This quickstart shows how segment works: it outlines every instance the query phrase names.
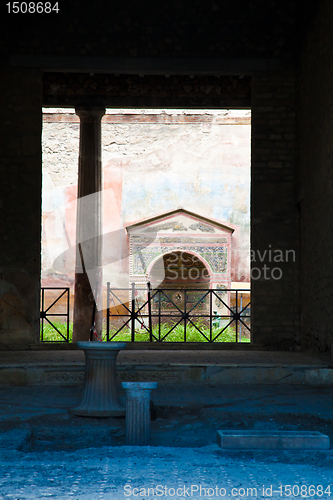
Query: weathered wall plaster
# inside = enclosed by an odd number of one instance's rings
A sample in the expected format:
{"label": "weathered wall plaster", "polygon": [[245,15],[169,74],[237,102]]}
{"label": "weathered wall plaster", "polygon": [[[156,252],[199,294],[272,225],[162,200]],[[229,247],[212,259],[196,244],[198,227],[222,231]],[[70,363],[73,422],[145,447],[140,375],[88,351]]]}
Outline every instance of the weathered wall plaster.
{"label": "weathered wall plaster", "polygon": [[[229,111],[191,114],[187,112],[145,112],[139,114],[118,115],[110,113],[103,121],[104,225],[105,240],[104,249],[104,266],[113,261],[112,267],[120,273],[128,274],[128,241],[126,232],[122,231],[120,239],[112,233],[129,224],[182,206],[201,215],[237,225],[231,270],[233,281],[249,281],[250,193],[250,112]],[[44,189],[43,194],[44,233],[43,246],[43,284],[59,283],[55,279],[62,278],[67,285],[73,281],[73,253],[65,253],[65,276],[59,276],[53,269],[53,261],[75,241],[75,196],[77,171],[78,131],[78,118],[74,115],[56,114],[47,114],[44,121],[43,140]],[[115,253],[119,255],[118,262],[114,262]]]}

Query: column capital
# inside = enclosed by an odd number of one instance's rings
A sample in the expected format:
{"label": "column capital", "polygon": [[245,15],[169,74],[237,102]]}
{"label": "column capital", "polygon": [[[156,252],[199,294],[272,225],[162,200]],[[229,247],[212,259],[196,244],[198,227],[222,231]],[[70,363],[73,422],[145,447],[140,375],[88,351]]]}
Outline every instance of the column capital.
{"label": "column capital", "polygon": [[80,120],[86,122],[86,123],[90,123],[101,120],[105,113],[105,107],[99,106],[77,106],[75,109],[76,114],[79,116]]}

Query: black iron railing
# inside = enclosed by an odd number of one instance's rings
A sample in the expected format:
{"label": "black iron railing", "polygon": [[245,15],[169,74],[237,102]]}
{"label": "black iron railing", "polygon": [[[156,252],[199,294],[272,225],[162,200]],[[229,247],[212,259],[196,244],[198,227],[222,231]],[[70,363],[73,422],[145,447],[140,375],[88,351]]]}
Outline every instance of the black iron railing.
{"label": "black iron railing", "polygon": [[[70,324],[69,320],[70,308],[70,288],[44,287],[41,290],[41,309],[40,316],[41,320],[40,331],[40,342],[70,342]],[[45,326],[49,326],[48,330],[51,330],[52,334],[45,335]],[[54,298],[55,293],[59,295]]]}
{"label": "black iron railing", "polygon": [[[134,284],[129,288],[121,288],[113,289],[108,282],[107,287],[106,331],[102,339],[107,341],[152,342],[251,342],[251,314],[250,289],[238,289],[216,288],[212,289],[192,288],[167,288],[151,289],[149,285],[143,288]],[[45,342],[70,342],[70,288],[48,288],[42,287],[41,292],[41,309],[40,316],[41,320],[40,341]]]}
{"label": "black iron railing", "polygon": [[160,342],[170,341],[181,342],[249,342],[251,335],[251,316],[250,289],[237,289],[217,288],[213,289],[191,288],[177,288],[151,289],[149,283],[147,288],[138,287],[133,283],[131,288],[122,288],[112,289],[108,282],[107,292],[106,341],[112,341],[123,340],[127,341]]}

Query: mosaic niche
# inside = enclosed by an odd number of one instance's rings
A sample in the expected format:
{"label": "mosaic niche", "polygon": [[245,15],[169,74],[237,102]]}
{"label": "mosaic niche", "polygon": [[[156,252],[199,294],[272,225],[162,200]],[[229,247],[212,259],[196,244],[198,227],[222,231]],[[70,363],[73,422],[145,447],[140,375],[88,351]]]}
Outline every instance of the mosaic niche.
{"label": "mosaic niche", "polygon": [[[146,274],[149,264],[157,257],[173,251],[196,252],[209,264],[214,273],[223,273],[227,272],[228,256],[227,238],[210,238],[204,245],[202,239],[197,240],[194,238],[185,237],[185,238],[168,237],[160,238],[156,244],[152,244],[152,240],[140,235],[136,235],[132,237],[132,275],[139,275]],[[217,244],[220,246],[215,246]]]}
{"label": "mosaic niche", "polygon": [[227,286],[223,284],[217,284],[215,288],[219,291],[217,291],[215,292],[216,296],[215,297],[215,305],[220,308],[225,306],[224,305],[223,302],[225,303],[227,299]]}

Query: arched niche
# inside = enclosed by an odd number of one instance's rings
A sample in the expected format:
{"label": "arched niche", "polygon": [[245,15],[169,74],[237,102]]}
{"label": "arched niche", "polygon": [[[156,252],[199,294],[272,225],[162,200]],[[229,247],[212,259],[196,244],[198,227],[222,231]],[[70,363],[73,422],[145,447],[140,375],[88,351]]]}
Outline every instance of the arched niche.
{"label": "arched niche", "polygon": [[199,288],[208,289],[210,286],[210,273],[208,267],[199,256],[193,253],[179,250],[167,253],[157,259],[151,267],[148,274],[149,280],[153,288]]}
{"label": "arched niche", "polygon": [[[154,294],[152,307],[153,311],[157,311],[161,307],[162,314],[179,314],[179,310],[190,310],[194,308],[196,314],[207,313],[209,301],[206,292],[210,287],[210,274],[207,266],[198,256],[193,253],[178,250],[163,255],[152,264],[148,277],[154,290],[163,290],[164,293]],[[178,316],[174,321],[178,321]]]}

